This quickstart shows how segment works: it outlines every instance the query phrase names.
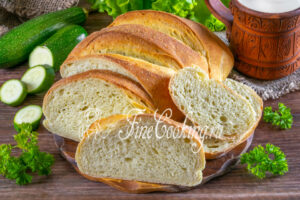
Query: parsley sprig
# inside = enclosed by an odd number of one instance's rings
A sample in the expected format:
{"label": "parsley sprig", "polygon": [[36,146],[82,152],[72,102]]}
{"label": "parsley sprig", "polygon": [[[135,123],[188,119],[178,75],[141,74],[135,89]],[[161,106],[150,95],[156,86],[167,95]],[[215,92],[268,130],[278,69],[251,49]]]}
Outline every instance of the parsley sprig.
{"label": "parsley sprig", "polygon": [[249,172],[250,172],[256,176],[261,179],[266,177],[266,172],[270,172],[274,175],[282,175],[288,172],[288,165],[285,154],[280,150],[280,148],[275,146],[271,144],[266,144],[265,148],[260,145],[259,145],[249,152],[241,155],[241,164],[247,164],[247,168]]}
{"label": "parsley sprig", "polygon": [[[29,124],[22,124],[20,129],[21,131],[17,134],[13,136],[18,145],[13,146],[10,144],[4,144],[0,145],[0,174],[7,178],[12,180],[16,180],[16,183],[20,185],[31,183],[33,177],[28,173],[32,172],[36,172],[40,175],[49,175],[51,172],[51,167],[54,163],[54,159],[52,155],[44,152],[40,152],[38,144],[38,133],[32,130],[32,126]],[[22,153],[17,157],[11,155],[13,149],[18,148],[22,150]]]}
{"label": "parsley sprig", "polygon": [[293,116],[292,116],[290,108],[286,107],[283,103],[279,103],[278,106],[278,111],[272,111],[272,107],[266,107],[265,106],[263,119],[265,122],[272,123],[272,125],[279,126],[281,130],[282,129],[289,129],[292,127],[293,121]]}

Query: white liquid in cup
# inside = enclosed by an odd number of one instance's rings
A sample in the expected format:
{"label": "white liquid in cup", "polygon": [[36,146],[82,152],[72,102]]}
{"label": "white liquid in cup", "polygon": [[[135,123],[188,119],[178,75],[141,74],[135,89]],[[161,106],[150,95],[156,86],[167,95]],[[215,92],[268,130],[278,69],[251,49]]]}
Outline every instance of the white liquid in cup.
{"label": "white liquid in cup", "polygon": [[238,0],[242,5],[250,9],[261,12],[268,13],[282,13],[294,10],[300,7],[300,0]]}

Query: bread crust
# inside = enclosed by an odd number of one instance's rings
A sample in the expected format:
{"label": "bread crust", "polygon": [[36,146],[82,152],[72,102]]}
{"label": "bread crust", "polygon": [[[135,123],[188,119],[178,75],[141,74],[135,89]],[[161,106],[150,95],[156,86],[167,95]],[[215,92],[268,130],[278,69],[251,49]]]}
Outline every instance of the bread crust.
{"label": "bread crust", "polygon": [[230,49],[225,45],[223,41],[219,38],[206,27],[201,24],[191,21],[187,19],[183,19],[181,20],[186,21],[186,24],[192,29],[190,30],[194,30],[199,40],[201,40],[208,55],[208,62],[211,67],[210,68],[210,77],[217,80],[222,81],[226,79],[232,70],[232,69],[234,65],[234,57]]}
{"label": "bread crust", "polygon": [[157,107],[159,113],[165,112],[168,108],[172,109],[172,114],[171,118],[177,121],[184,121],[185,116],[175,105],[169,93],[168,88],[169,82],[171,77],[176,73],[174,70],[162,67],[146,62],[128,57],[115,54],[102,54],[98,55],[91,55],[85,56],[81,58],[71,58],[66,61],[61,67],[61,73],[68,67],[68,64],[78,61],[86,59],[104,59],[118,64],[118,66],[124,69],[137,79],[139,83],[147,92],[151,97],[154,103],[155,107]]}
{"label": "bread crust", "polygon": [[[196,131],[191,128],[180,123],[158,114],[139,114],[137,115],[115,115],[95,121],[85,133],[83,138],[78,145],[76,151],[75,158],[76,162],[80,159],[78,154],[81,150],[81,146],[90,135],[94,133],[100,132],[107,129],[111,124],[113,124],[118,121],[121,121],[121,123],[126,123],[128,119],[129,120],[133,120],[133,118],[143,118],[141,119],[145,120],[148,118],[154,119],[159,119],[163,122],[171,126],[173,126],[181,130],[184,135],[192,140],[197,146],[200,150],[198,153],[201,160],[202,166],[201,164],[201,169],[202,171],[205,167],[205,156],[201,140]],[[80,174],[81,174],[88,179],[98,181],[103,181],[103,178],[92,177],[83,173],[84,172],[80,172]]]}
{"label": "bread crust", "polygon": [[[136,11],[131,11],[117,17],[108,27],[118,26],[124,24],[142,24],[146,26],[145,22],[148,21],[152,23],[158,23],[163,26],[163,25],[172,26],[176,31],[184,33],[185,39],[187,38],[191,40],[191,45],[197,45],[198,49],[192,48],[201,53],[201,51],[205,51],[206,55],[205,56],[208,62],[210,70],[210,78],[213,78],[217,80],[225,80],[231,71],[233,67],[234,62],[234,58],[232,53],[228,47],[213,33],[204,26],[200,24],[190,20],[183,18],[177,16],[169,13],[159,11],[147,10],[140,10]],[[165,23],[160,23],[163,21]]]}
{"label": "bread crust", "polygon": [[239,141],[233,144],[225,150],[224,151],[212,152],[205,152],[205,156],[206,160],[210,160],[217,159],[221,157],[226,154],[232,150],[236,147],[244,142],[254,134],[254,130],[256,129],[256,127],[250,130],[253,130],[253,132],[249,132],[247,135],[247,137],[245,136],[243,140],[239,140]]}
{"label": "bread crust", "polygon": [[[144,107],[149,110],[154,110],[154,105],[151,98],[143,89],[140,85],[124,76],[121,75],[110,71],[102,70],[92,70],[86,72],[62,79],[53,84],[53,85],[44,96],[43,105],[43,110],[45,109],[44,107],[48,104],[49,98],[49,97],[53,91],[54,91],[58,88],[63,86],[69,83],[81,80],[88,78],[97,78],[113,84],[122,89],[130,96],[134,95],[139,98],[145,103],[147,107]],[[143,107],[145,106],[139,105]]]}
{"label": "bread crust", "polygon": [[[179,69],[188,66],[198,66],[208,77],[208,64],[206,58],[202,56],[197,52],[173,38],[165,34],[137,24],[132,24],[128,25],[122,25],[114,27],[105,28],[98,32],[95,32],[89,36],[75,47],[67,59],[74,57],[81,57],[87,55],[99,54],[99,51],[104,49],[125,48],[123,51],[130,52],[134,49],[138,52],[140,56],[145,57],[149,56],[149,57],[153,58],[162,65],[175,69]],[[126,45],[130,45],[130,47],[126,47]]]}
{"label": "bread crust", "polygon": [[106,178],[98,178],[87,175],[83,173],[77,168],[75,168],[78,173],[87,179],[92,181],[101,182],[106,184],[121,191],[129,193],[138,194],[142,194],[161,191],[162,192],[177,192],[181,191],[181,192],[189,190],[197,186],[184,186],[174,185],[160,184],[152,183],[137,181],[128,181],[120,179]]}

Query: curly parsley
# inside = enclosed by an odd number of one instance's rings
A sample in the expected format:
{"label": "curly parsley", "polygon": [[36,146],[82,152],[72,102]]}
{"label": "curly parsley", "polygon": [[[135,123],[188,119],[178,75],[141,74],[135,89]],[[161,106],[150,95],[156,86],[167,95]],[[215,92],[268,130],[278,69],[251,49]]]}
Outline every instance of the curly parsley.
{"label": "curly parsley", "polygon": [[274,112],[272,111],[272,107],[266,107],[265,106],[263,119],[265,122],[272,123],[272,125],[279,126],[281,130],[282,129],[289,129],[292,127],[293,121],[293,116],[292,116],[290,108],[286,107],[283,103],[279,103],[278,106],[279,110]]}
{"label": "curly parsley", "polygon": [[266,144],[265,148],[260,145],[259,145],[249,152],[241,155],[241,164],[247,164],[247,168],[249,172],[250,172],[259,178],[265,178],[266,174],[266,172],[270,172],[274,175],[282,175],[288,172],[288,165],[285,154],[280,150],[280,148],[275,146],[271,144]]}
{"label": "curly parsley", "polygon": [[[16,180],[16,183],[20,185],[31,183],[33,177],[28,173],[32,172],[36,172],[40,175],[49,175],[51,172],[51,167],[54,163],[54,159],[52,155],[44,152],[40,152],[38,144],[38,133],[33,131],[32,130],[32,126],[28,124],[21,124],[21,131],[16,135],[13,136],[18,145],[13,146],[9,144],[4,144],[0,145],[0,174],[7,178],[12,180]],[[22,150],[22,154],[18,157],[12,156],[11,153],[13,148],[18,148]]]}

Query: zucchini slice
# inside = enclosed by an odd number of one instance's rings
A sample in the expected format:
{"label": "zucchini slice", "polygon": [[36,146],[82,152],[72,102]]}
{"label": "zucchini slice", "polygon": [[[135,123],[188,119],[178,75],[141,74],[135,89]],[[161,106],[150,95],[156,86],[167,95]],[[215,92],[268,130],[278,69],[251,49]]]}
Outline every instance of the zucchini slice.
{"label": "zucchini slice", "polygon": [[48,90],[54,82],[55,75],[54,71],[52,67],[45,67],[40,65],[32,68],[29,68],[24,74],[21,79],[22,82],[26,84],[28,93],[30,94],[34,94],[43,92]]}
{"label": "zucchini slice", "polygon": [[32,130],[34,130],[38,129],[42,115],[42,109],[40,106],[34,105],[29,105],[19,110],[16,114],[14,118],[14,127],[18,133],[20,131],[20,127],[22,123],[27,123],[31,125],[32,125]]}
{"label": "zucchini slice", "polygon": [[42,65],[52,67],[54,63],[54,58],[52,53],[49,49],[48,47],[44,46],[37,46],[32,52],[30,55],[29,60],[29,67],[33,67],[38,65]]}
{"label": "zucchini slice", "polygon": [[43,43],[35,48],[30,55],[29,60],[29,67],[33,67],[37,65],[48,65],[54,68],[55,71],[58,71],[60,66],[65,60],[69,54],[77,44],[83,40],[87,35],[86,30],[82,27],[78,25],[68,25],[60,30]]}
{"label": "zucchini slice", "polygon": [[6,104],[12,106],[17,106],[21,104],[23,102],[27,95],[27,90],[26,85],[19,80],[15,79],[10,79],[12,80],[9,80],[4,83],[3,84],[0,90],[1,101]]}

